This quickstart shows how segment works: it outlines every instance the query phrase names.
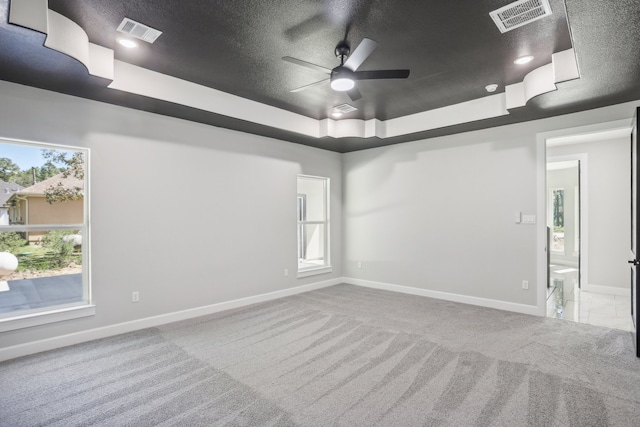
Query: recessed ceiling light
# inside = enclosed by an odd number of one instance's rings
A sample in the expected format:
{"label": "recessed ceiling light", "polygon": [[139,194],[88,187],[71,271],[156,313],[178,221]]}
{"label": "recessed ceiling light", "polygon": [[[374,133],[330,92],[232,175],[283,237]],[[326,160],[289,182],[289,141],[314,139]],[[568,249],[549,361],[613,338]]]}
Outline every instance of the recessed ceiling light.
{"label": "recessed ceiling light", "polygon": [[333,117],[338,118],[342,116],[344,114],[340,112],[333,112],[332,115]]}
{"label": "recessed ceiling light", "polygon": [[518,58],[515,60],[514,61],[515,64],[522,65],[528,63],[534,59],[534,57],[530,55],[526,55],[528,56],[523,56]]}
{"label": "recessed ceiling light", "polygon": [[127,48],[133,48],[137,47],[137,43],[134,41],[130,39],[124,38],[118,38],[117,41],[119,44]]}
{"label": "recessed ceiling light", "polygon": [[490,84],[485,87],[485,90],[490,93],[495,92],[497,90],[498,86],[497,84]]}

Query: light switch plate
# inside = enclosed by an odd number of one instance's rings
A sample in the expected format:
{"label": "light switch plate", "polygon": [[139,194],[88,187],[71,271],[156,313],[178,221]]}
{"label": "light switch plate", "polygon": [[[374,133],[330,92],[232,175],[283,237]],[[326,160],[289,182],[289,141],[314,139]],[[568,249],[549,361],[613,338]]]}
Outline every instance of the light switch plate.
{"label": "light switch plate", "polygon": [[525,224],[535,224],[536,222],[536,215],[523,215],[522,218],[522,223]]}

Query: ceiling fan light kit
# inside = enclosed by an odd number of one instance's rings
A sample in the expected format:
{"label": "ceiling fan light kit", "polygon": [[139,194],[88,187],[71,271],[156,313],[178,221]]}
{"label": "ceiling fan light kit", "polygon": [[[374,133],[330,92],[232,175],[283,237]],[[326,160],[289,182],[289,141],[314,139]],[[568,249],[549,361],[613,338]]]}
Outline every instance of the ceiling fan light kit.
{"label": "ceiling fan light kit", "polygon": [[354,81],[348,78],[339,78],[331,81],[331,86],[333,90],[338,91],[348,91],[352,89],[355,85]]}
{"label": "ceiling fan light kit", "polygon": [[331,71],[331,81],[330,85],[333,90],[340,91],[348,91],[354,88],[355,84],[354,76],[354,72],[345,67],[340,66]]}

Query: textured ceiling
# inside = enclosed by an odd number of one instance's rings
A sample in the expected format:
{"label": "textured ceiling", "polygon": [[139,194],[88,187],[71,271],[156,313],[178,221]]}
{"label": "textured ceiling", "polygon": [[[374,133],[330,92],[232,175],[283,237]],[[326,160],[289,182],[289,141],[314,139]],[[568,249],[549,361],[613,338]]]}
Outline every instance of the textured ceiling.
{"label": "textured ceiling", "polygon": [[[43,47],[45,35],[7,23],[8,0],[0,0],[2,19],[0,31],[0,79],[153,112],[343,152],[552,116],[640,99],[640,65],[635,54],[640,49],[640,8],[635,0],[604,2],[597,0],[550,0],[553,15],[502,35],[488,14],[512,1],[482,0],[459,2],[400,0],[391,2],[383,0],[311,0],[271,1],[249,0],[180,1],[126,0],[49,0],[49,8],[78,23],[87,33],[91,42],[114,50],[116,59],[316,119],[329,118],[333,106],[347,102],[359,108],[347,118],[388,120],[487,96],[484,87],[491,82],[499,85],[498,94],[507,85],[520,82],[530,70],[551,62],[551,54],[574,47],[582,78],[558,84],[558,90],[531,99],[526,106],[510,111],[509,115],[390,138],[313,138],[172,103],[107,89],[108,80],[89,75],[83,65],[64,55]],[[358,87],[364,98],[352,103],[344,93],[332,91],[327,83],[294,94],[289,90],[326,78],[324,74],[281,60],[286,55],[333,69],[339,62],[334,53],[335,45],[345,38],[354,49],[365,36],[380,43],[359,70],[409,68],[412,74],[405,80],[358,81]],[[116,44],[116,28],[124,16],[164,31],[154,44],[142,43],[137,50],[125,50]],[[524,54],[534,54],[535,60],[524,67],[513,64],[513,59]]]}

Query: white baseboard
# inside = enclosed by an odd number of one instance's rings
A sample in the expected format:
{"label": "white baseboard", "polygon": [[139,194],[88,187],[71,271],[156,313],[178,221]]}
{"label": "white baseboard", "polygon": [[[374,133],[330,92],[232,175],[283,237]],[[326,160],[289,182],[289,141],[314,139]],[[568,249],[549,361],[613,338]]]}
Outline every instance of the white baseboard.
{"label": "white baseboard", "polygon": [[[391,291],[480,306],[532,315],[539,315],[538,307],[483,298],[468,296],[372,281],[350,278],[338,278],[324,281],[268,293],[205,306],[136,320],[32,342],[13,346],[0,349],[0,361],[6,360],[107,337],[206,315],[311,291],[343,283],[366,287]],[[601,286],[597,288],[609,288]]]}
{"label": "white baseboard", "polygon": [[622,287],[616,287],[606,286],[600,285],[588,284],[584,286],[583,285],[582,290],[586,292],[603,294],[623,296],[630,297],[631,294],[630,287],[620,288]]}
{"label": "white baseboard", "polygon": [[344,283],[360,286],[397,292],[462,303],[520,313],[538,316],[540,316],[540,311],[538,307],[529,305],[521,304],[470,296],[449,293],[405,286],[364,280],[351,278],[343,278]]}
{"label": "white baseboard", "polygon": [[342,278],[338,278],[296,287],[210,305],[136,320],[74,333],[51,338],[3,348],[0,349],[0,361],[2,361],[76,344],[125,333],[210,314],[294,295],[343,283]]}

